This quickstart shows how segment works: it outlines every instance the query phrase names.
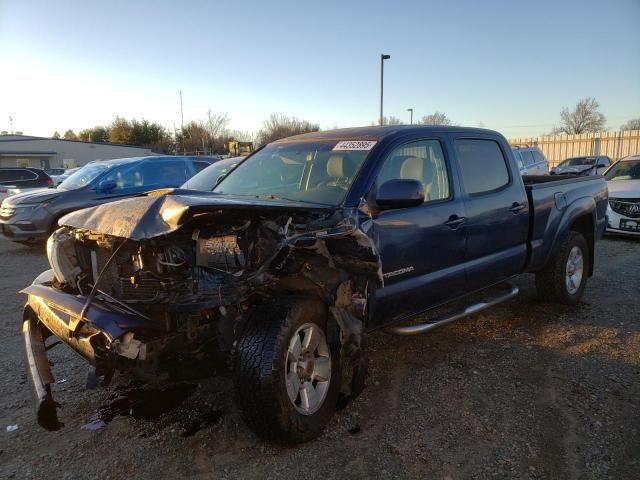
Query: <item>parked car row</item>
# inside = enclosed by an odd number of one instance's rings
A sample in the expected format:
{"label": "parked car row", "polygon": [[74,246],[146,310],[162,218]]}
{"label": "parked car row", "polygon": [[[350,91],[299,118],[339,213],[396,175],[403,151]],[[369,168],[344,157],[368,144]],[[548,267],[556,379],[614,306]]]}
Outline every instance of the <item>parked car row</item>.
{"label": "parked car row", "polygon": [[537,147],[522,146],[524,147],[512,147],[513,153],[519,168],[520,175],[602,175],[611,166],[612,162],[608,156],[580,156],[568,158],[563,161],[558,165],[550,169],[549,163],[541,149]]}
{"label": "parked car row", "polygon": [[[5,198],[0,207],[0,234],[6,238],[19,243],[30,243],[46,239],[57,226],[58,219],[70,212],[136,195],[154,189],[179,187],[195,174],[203,170],[212,163],[211,159],[200,157],[162,156],[152,156],[99,161],[90,163],[74,172],[55,188],[39,188]],[[46,182],[38,184],[34,181],[33,185],[43,186],[52,186],[53,181],[40,170],[46,177]],[[32,185],[26,181],[22,181],[25,187]]]}

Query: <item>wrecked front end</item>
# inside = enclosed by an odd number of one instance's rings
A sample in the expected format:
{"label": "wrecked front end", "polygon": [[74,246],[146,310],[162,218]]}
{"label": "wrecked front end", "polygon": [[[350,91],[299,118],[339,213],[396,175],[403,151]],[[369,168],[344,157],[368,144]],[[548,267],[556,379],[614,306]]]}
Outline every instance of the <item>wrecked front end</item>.
{"label": "wrecked front end", "polygon": [[22,319],[29,373],[38,402],[38,422],[47,429],[59,428],[52,388],[53,380],[46,353],[58,338],[95,366],[95,374],[107,385],[116,371],[172,372],[182,361],[212,370],[213,360],[227,361],[252,312],[262,303],[297,296],[312,297],[324,302],[335,326],[331,341],[340,345],[347,368],[343,368],[342,394],[349,395],[362,379],[353,378],[362,360],[362,339],[367,308],[367,292],[381,280],[380,260],[366,232],[368,217],[356,209],[331,208],[274,199],[255,199],[175,190],[162,192],[79,211],[66,216],[48,242],[47,251],[52,270],[44,274],[22,292],[29,295]]}

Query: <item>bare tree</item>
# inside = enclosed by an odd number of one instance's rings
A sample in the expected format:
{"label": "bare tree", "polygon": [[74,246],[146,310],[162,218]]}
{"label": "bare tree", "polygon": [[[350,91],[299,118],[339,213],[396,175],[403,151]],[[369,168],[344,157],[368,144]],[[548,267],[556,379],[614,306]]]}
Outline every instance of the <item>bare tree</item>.
{"label": "bare tree", "polygon": [[277,114],[273,113],[268,119],[264,121],[262,129],[257,133],[257,146],[262,145],[283,138],[304,133],[316,131],[320,130],[319,125],[310,123],[311,122],[282,114]]}
{"label": "bare tree", "polygon": [[227,129],[230,119],[227,112],[213,113],[210,109],[207,113],[206,127],[210,137],[213,139],[225,136],[228,134]]}
{"label": "bare tree", "polygon": [[[397,117],[393,116],[389,116],[389,117],[384,116],[383,119],[383,125],[401,125],[402,121]],[[379,125],[379,121],[380,120],[371,122],[371,126],[375,126]]]}
{"label": "bare tree", "polygon": [[452,125],[452,122],[444,112],[436,111],[434,113],[427,115],[423,116],[420,123],[427,125]]}
{"label": "bare tree", "polygon": [[627,123],[621,126],[621,130],[640,130],[640,118],[636,118],[636,119],[629,120]]}
{"label": "bare tree", "polygon": [[566,107],[562,109],[560,116],[561,126],[553,129],[551,134],[565,134],[569,135],[587,133],[598,132],[603,130],[605,126],[606,118],[599,110],[599,104],[595,98],[587,97],[579,101],[572,112]]}
{"label": "bare tree", "polygon": [[210,139],[207,128],[204,122],[190,121],[176,134],[176,144],[182,147],[183,153],[193,154],[197,152],[204,151],[208,144]]}
{"label": "bare tree", "polygon": [[233,130],[229,132],[229,137],[233,140],[243,142],[254,142],[256,138],[256,132],[237,130]]}

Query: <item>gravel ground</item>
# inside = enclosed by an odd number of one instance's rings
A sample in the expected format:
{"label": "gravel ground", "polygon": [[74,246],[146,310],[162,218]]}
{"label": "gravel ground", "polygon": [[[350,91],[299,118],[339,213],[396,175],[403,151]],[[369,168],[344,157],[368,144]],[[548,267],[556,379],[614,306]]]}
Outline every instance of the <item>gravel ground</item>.
{"label": "gravel ground", "polygon": [[574,308],[541,303],[537,298],[531,275],[516,280],[522,291],[517,299],[421,337],[394,337],[379,332],[370,336],[371,370],[364,393],[337,415],[321,437],[305,445],[287,448],[264,443],[247,429],[231,402],[231,380],[225,376],[204,381],[180,406],[152,420],[118,416],[99,430],[81,429],[115,390],[85,390],[87,366],[64,345],[50,351],[58,384],[54,386],[65,428],[49,434],[35,424],[25,373],[19,320],[23,297],[16,293],[48,265],[40,250],[0,241],[0,399],[0,478],[280,478],[463,478],[636,479],[640,472],[640,241],[609,237],[597,245],[596,273],[587,286],[584,301]]}

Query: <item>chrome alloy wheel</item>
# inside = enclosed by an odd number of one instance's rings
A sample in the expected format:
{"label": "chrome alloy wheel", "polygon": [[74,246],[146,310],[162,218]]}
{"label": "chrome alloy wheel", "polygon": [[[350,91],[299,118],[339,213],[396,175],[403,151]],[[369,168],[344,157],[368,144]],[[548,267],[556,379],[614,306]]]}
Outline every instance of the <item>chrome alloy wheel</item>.
{"label": "chrome alloy wheel", "polygon": [[565,281],[567,292],[572,295],[578,291],[581,285],[584,271],[584,259],[582,249],[578,246],[574,246],[571,250],[567,259]]}
{"label": "chrome alloy wheel", "polygon": [[298,328],[290,340],[286,358],[286,385],[289,398],[297,411],[304,415],[311,415],[320,409],[328,393],[331,376],[331,363],[330,350],[324,333],[320,327],[313,323],[305,323]]}

